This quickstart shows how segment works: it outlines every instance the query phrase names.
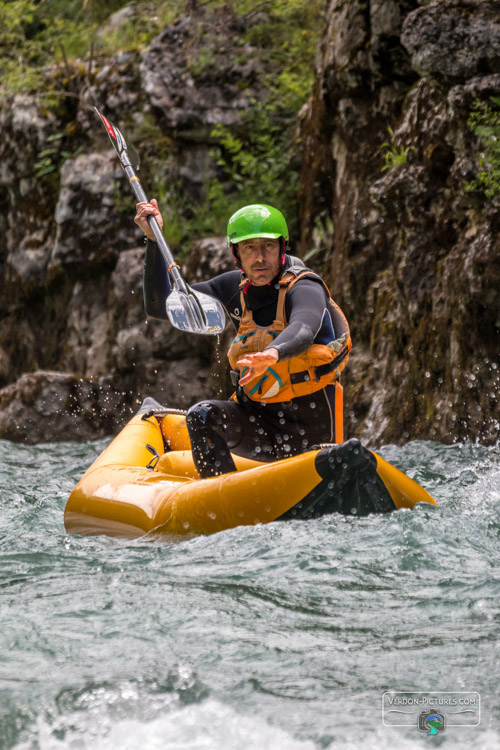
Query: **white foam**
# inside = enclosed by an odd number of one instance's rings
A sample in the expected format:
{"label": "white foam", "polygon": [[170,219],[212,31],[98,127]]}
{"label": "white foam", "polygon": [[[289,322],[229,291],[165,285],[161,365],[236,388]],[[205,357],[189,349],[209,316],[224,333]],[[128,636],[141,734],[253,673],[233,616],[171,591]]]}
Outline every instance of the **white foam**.
{"label": "white foam", "polygon": [[[14,750],[107,750],[240,750],[316,750],[313,742],[296,740],[285,731],[270,725],[260,718],[241,714],[213,699],[209,699],[204,702],[169,711],[165,716],[146,722],[133,719],[119,721],[110,725],[107,721],[100,727],[88,727],[88,731],[69,729],[64,732],[64,738],[60,739],[52,733],[55,728],[40,718],[33,741],[18,745]],[[57,733],[60,737],[61,724],[58,720]],[[67,717],[67,725],[71,726],[71,717]]]}
{"label": "white foam", "polygon": [[[318,745],[311,741],[297,739],[281,728],[273,726],[260,717],[240,713],[214,699],[209,699],[204,702],[178,708],[167,708],[164,716],[147,721],[136,719],[112,720],[109,715],[71,714],[60,716],[52,723],[40,717],[30,740],[17,745],[13,750],[318,750]],[[417,731],[412,735],[400,728],[370,727],[365,720],[356,726],[352,726],[352,717],[346,717],[347,721],[338,725],[338,734],[326,750],[367,750],[386,750],[395,746],[400,750],[420,750],[429,747],[428,736]],[[454,750],[500,750],[500,737],[496,731],[467,727],[448,731],[439,738],[443,743]]]}

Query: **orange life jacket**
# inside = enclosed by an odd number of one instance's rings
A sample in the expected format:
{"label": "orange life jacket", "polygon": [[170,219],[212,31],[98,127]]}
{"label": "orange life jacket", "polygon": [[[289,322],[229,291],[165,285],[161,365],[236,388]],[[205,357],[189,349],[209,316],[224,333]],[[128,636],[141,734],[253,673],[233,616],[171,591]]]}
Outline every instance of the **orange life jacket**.
{"label": "orange life jacket", "polygon": [[[326,344],[313,344],[304,352],[284,361],[278,361],[263,374],[243,386],[244,391],[251,400],[271,403],[285,401],[317,392],[336,380],[346,365],[351,346],[351,341],[348,323],[343,313],[332,299],[327,286],[317,274],[303,267],[291,266],[280,279],[275,321],[269,327],[258,327],[254,321],[252,312],[247,308],[243,288],[248,281],[245,276],[240,285],[240,294],[242,313],[238,331],[228,351],[228,356],[233,372],[238,370],[237,363],[246,354],[262,351],[272,343],[287,325],[285,311],[285,299],[288,292],[297,281],[305,276],[319,278],[324,287],[327,295],[327,308],[331,318],[336,338]],[[245,367],[239,375],[243,376]]]}

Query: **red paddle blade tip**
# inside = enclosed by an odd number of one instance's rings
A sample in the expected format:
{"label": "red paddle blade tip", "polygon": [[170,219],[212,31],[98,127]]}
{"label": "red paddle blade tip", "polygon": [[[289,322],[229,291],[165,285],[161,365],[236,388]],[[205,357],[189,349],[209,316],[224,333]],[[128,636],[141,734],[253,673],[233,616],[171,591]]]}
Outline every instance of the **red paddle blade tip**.
{"label": "red paddle blade tip", "polygon": [[109,120],[94,107],[95,110],[98,115],[103,123],[108,133],[108,135],[117,141],[118,140],[113,127]]}

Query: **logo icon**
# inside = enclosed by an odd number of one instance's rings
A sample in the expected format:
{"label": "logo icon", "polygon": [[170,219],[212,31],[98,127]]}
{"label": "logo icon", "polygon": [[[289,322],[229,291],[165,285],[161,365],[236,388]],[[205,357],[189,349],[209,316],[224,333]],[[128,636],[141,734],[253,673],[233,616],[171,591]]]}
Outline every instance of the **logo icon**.
{"label": "logo icon", "polygon": [[418,731],[425,732],[430,735],[435,735],[445,730],[445,715],[439,712],[433,712],[423,711],[418,718]]}

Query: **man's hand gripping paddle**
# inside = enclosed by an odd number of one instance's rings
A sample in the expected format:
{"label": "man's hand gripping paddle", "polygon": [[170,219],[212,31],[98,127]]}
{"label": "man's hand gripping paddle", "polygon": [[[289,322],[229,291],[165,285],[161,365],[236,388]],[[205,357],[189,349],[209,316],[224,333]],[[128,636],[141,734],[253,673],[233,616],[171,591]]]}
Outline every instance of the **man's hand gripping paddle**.
{"label": "man's hand gripping paddle", "polygon": [[[168,317],[173,326],[181,330],[201,334],[216,335],[222,332],[225,326],[225,310],[219,301],[207,295],[192,290],[185,282],[156,220],[153,216],[149,216],[148,220],[168,269],[172,282],[172,291],[166,301],[166,309]],[[133,148],[129,148],[121,132],[105,117],[98,110],[94,108],[104,126],[136,197],[139,202],[149,202],[138,177],[134,174],[139,168],[139,158]]]}

